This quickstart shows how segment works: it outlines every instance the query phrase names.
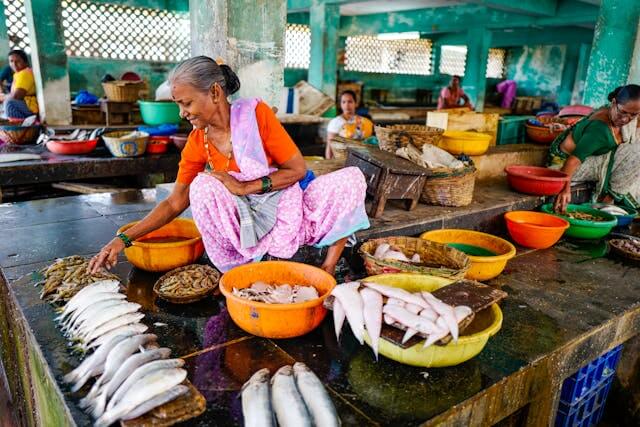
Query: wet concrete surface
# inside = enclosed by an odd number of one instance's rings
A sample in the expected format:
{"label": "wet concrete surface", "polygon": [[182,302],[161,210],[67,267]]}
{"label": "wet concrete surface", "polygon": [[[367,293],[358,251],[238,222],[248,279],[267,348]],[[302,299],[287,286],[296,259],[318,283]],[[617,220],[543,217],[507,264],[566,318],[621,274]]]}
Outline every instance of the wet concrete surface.
{"label": "wet concrete surface", "polygon": [[[239,388],[257,370],[266,366],[273,371],[285,364],[302,361],[312,368],[328,388],[345,425],[417,425],[447,411],[464,412],[463,408],[477,396],[492,393],[493,387],[527,370],[535,370],[546,358],[557,358],[577,342],[584,341],[593,348],[613,344],[614,336],[590,340],[590,334],[624,315],[634,314],[632,319],[617,329],[636,328],[640,318],[640,270],[609,258],[598,250],[598,244],[564,241],[554,248],[541,251],[521,250],[502,275],[490,283],[510,293],[501,306],[505,318],[502,329],[476,358],[456,367],[433,369],[405,366],[382,357],[376,362],[369,347],[360,347],[346,326],[340,341],[336,341],[330,316],[314,331],[303,337],[284,340],[270,340],[251,336],[237,327],[229,317],[222,296],[208,298],[190,305],[175,305],[156,299],[151,289],[159,275],[135,269],[122,257],[114,270],[127,286],[128,300],[141,303],[145,316],[144,321],[158,337],[159,343],[172,349],[173,355],[186,358],[190,380],[207,399],[207,410],[202,416],[183,424],[193,426],[242,424]],[[77,253],[90,255],[112,236],[118,225],[145,214],[150,194],[138,194],[135,203],[112,204],[113,199],[85,196],[62,202],[79,209],[68,209],[65,222],[43,222],[56,216],[35,207],[19,205],[0,206],[13,220],[0,245],[0,266],[9,284],[10,292],[20,308],[77,425],[90,425],[91,421],[76,405],[87,389],[72,395],[61,378],[80,362],[54,324],[54,308],[39,299],[40,289],[33,286],[39,276],[33,273],[56,258]],[[581,350],[568,353],[555,374],[567,376],[590,359],[592,353]],[[11,207],[28,213],[22,222]],[[496,400],[521,397],[495,396]]]}

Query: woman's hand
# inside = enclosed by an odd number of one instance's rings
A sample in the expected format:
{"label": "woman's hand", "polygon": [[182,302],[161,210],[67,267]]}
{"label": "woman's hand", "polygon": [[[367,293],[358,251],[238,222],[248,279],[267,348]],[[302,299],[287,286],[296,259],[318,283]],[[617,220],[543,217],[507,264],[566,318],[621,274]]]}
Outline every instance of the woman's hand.
{"label": "woman's hand", "polygon": [[554,204],[554,211],[558,213],[566,213],[567,206],[571,201],[571,191],[569,186],[569,190],[565,189],[556,197]]}
{"label": "woman's hand", "polygon": [[125,244],[120,238],[116,237],[103,247],[99,253],[90,260],[88,268],[91,274],[95,274],[103,267],[110,269],[116,266],[118,254],[125,248]]}
{"label": "woman's hand", "polygon": [[245,183],[238,180],[226,172],[212,171],[209,174],[220,181],[232,194],[239,196],[243,196],[248,194],[247,189]]}

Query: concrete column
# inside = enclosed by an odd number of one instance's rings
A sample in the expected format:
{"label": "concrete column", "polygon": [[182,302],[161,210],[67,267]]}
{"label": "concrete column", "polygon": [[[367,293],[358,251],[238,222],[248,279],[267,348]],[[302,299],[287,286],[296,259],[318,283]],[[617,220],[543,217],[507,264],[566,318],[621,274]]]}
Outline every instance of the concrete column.
{"label": "concrete column", "polygon": [[339,5],[335,4],[326,4],[320,0],[313,0],[310,10],[311,52],[310,66],[308,75],[309,83],[331,97],[335,99],[337,84],[337,61],[338,33],[340,18]]}
{"label": "concrete column", "polygon": [[575,81],[572,95],[571,104],[578,104],[582,103],[584,93],[584,89],[588,68],[591,49],[591,45],[584,43],[580,45],[579,57]]}
{"label": "concrete column", "polygon": [[627,81],[628,84],[640,84],[640,21],[639,23],[635,43],[634,51],[633,52],[629,74]]}
{"label": "concrete column", "polygon": [[270,105],[278,105],[284,77],[284,37],[286,22],[286,0],[190,0],[192,55],[206,55],[215,58],[221,57],[238,75],[241,82],[240,97],[260,97]]}
{"label": "concrete column", "polygon": [[463,79],[463,88],[478,112],[482,112],[484,107],[485,94],[486,88],[486,69],[488,57],[488,51],[491,45],[492,34],[490,30],[480,27],[472,26],[467,33],[467,55],[465,71],[465,75]]}
{"label": "concrete column", "polygon": [[594,38],[585,87],[584,103],[596,107],[604,104],[608,93],[618,86],[625,84],[629,75],[629,70],[634,49],[640,14],[640,2],[625,0],[602,0],[599,14],[594,33]]}
{"label": "concrete column", "polygon": [[70,101],[70,89],[67,59],[64,43],[63,29],[61,19],[61,2],[56,0],[25,0],[27,22],[30,40],[32,67],[36,81],[37,95],[41,119],[52,125],[66,125],[72,123],[72,115]]}
{"label": "concrete column", "polygon": [[560,88],[556,102],[561,106],[570,104],[575,83],[580,57],[580,45],[571,43],[572,44],[567,44],[564,64],[562,72]]}

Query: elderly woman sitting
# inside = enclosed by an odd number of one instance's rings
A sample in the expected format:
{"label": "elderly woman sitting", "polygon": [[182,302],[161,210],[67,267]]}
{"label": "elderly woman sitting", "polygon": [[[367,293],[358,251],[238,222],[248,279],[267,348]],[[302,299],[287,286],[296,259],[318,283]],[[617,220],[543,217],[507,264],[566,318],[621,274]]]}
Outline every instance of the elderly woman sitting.
{"label": "elderly woman sitting", "polygon": [[240,83],[235,73],[227,65],[219,65],[211,59],[201,56],[184,61],[175,68],[169,78],[173,98],[180,108],[182,117],[188,119],[194,128],[183,151],[176,184],[173,193],[140,222],[105,246],[90,264],[94,270],[104,265],[111,266],[116,262],[118,253],[130,242],[168,223],[190,205],[197,226],[202,236],[208,257],[219,270],[224,271],[239,265],[259,260],[266,255],[289,259],[304,245],[329,248],[321,268],[333,275],[348,236],[370,225],[364,207],[366,187],[365,177],[358,168],[347,168],[316,178],[308,172],[301,153],[268,106],[257,98],[239,99],[230,104],[228,97],[239,89]]}
{"label": "elderly woman sitting", "polygon": [[14,50],[8,53],[9,64],[14,73],[10,93],[6,94],[0,94],[0,100],[4,105],[4,112],[6,117],[11,118],[23,119],[38,113],[38,106],[36,98],[36,90],[34,77],[26,54],[23,50]]}

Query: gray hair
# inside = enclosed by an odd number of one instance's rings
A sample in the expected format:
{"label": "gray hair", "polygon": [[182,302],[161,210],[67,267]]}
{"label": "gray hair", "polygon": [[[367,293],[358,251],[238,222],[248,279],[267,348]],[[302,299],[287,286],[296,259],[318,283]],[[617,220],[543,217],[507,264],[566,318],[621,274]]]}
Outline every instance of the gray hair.
{"label": "gray hair", "polygon": [[215,83],[219,84],[227,96],[232,94],[238,91],[240,87],[240,82],[236,74],[226,64],[218,65],[212,58],[204,56],[198,56],[186,60],[178,64],[170,73],[168,79],[170,84],[178,83],[188,84],[202,92],[209,92]]}

